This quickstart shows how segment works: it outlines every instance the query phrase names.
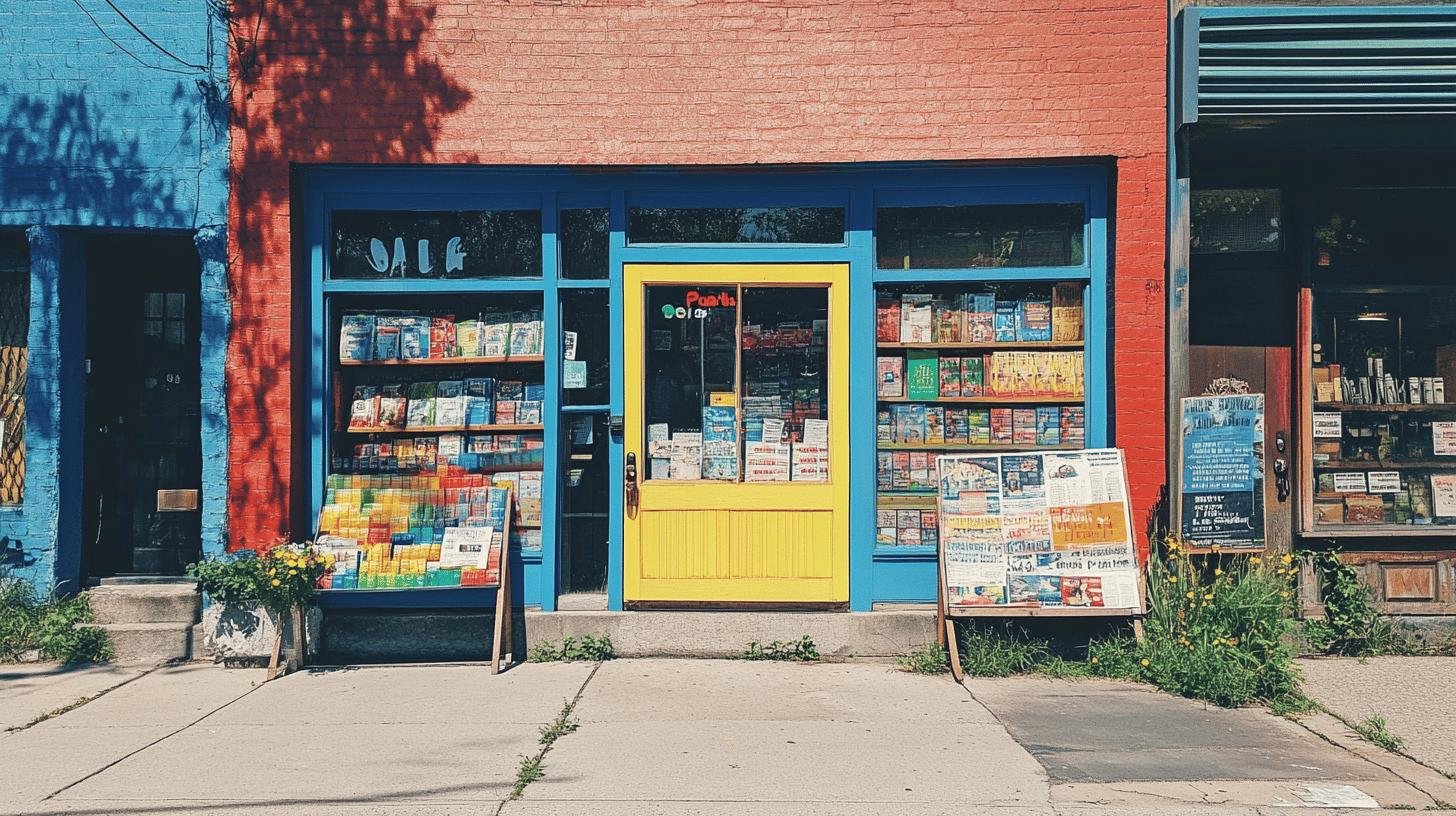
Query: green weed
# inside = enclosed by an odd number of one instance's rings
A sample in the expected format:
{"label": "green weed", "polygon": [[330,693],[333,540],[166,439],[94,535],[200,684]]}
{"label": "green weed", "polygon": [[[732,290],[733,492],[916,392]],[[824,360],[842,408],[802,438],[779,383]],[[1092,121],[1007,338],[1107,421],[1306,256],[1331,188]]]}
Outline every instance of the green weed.
{"label": "green weed", "polygon": [[1053,657],[1050,643],[1044,640],[1029,638],[1017,629],[1009,628],[1004,631],[966,626],[959,630],[959,643],[962,668],[967,675],[986,677],[1002,677],[1037,672]]}
{"label": "green weed", "polygon": [[739,659],[751,660],[813,662],[821,660],[821,656],[814,642],[807,634],[794,641],[773,641],[765,646],[756,641],[752,641]]}
{"label": "green weed", "polygon": [[537,663],[548,662],[599,662],[612,659],[615,655],[613,644],[608,636],[585,635],[579,640],[571,636],[564,637],[559,648],[551,641],[541,642],[528,653],[528,661]]}
{"label": "green weed", "polygon": [[540,729],[539,744],[545,748],[549,748],[561,737],[577,730],[579,723],[572,715],[573,706],[570,701],[564,701],[562,710],[558,714],[555,720]]}
{"label": "green weed", "polygon": [[1321,619],[1304,620],[1303,635],[1312,648],[1322,653],[1364,657],[1378,654],[1407,653],[1419,651],[1404,635],[1400,628],[1379,610],[1370,587],[1362,580],[1355,569],[1342,561],[1337,550],[1302,553],[1301,557],[1309,563],[1320,580],[1325,616]]}
{"label": "green weed", "polygon": [[528,785],[540,779],[545,775],[542,768],[543,756],[539,754],[532,756],[521,756],[521,761],[518,767],[516,778],[510,796],[512,800],[519,799]]}
{"label": "green weed", "polygon": [[1368,742],[1390,752],[1399,752],[1403,746],[1403,741],[1388,730],[1387,723],[1384,717],[1376,714],[1350,726],[1363,739]]}
{"label": "green weed", "polygon": [[946,673],[950,669],[948,651],[937,643],[932,642],[896,659],[896,665],[902,671],[911,673],[932,675]]}
{"label": "green weed", "polygon": [[0,662],[14,661],[23,653],[36,649],[44,659],[68,663],[103,662],[112,658],[113,652],[105,631],[96,627],[82,625],[93,621],[94,617],[84,595],[67,598],[39,598],[29,584],[0,574]]}

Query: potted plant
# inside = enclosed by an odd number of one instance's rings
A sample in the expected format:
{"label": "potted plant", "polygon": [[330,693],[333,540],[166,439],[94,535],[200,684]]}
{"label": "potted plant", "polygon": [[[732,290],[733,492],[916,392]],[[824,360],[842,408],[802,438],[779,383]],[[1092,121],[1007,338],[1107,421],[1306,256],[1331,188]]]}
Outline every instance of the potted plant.
{"label": "potted plant", "polygon": [[225,661],[269,659],[270,679],[276,676],[282,656],[285,632],[291,633],[292,654],[287,661],[290,665],[301,664],[304,649],[305,611],[313,598],[319,581],[331,567],[332,557],[315,552],[310,543],[281,543],[264,552],[246,550],[216,558],[209,558],[188,567],[188,573],[197,580],[211,602],[203,618],[205,643]]}

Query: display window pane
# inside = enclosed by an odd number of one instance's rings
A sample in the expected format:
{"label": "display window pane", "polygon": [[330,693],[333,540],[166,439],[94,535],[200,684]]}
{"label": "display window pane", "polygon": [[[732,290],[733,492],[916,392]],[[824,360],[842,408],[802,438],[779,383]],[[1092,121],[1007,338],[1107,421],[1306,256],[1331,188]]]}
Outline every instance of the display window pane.
{"label": "display window pane", "polygon": [[1383,283],[1396,282],[1413,285],[1432,283],[1449,272],[1449,253],[1443,241],[1433,240],[1433,236],[1443,236],[1449,231],[1450,213],[1456,204],[1456,189],[1446,188],[1422,189],[1349,189],[1332,191],[1318,203],[1314,219],[1314,262],[1324,280],[1343,279],[1357,285],[1378,273]]}
{"label": "display window pane", "polygon": [[648,287],[645,414],[650,479],[680,481],[707,480],[735,482],[823,482],[828,480],[828,288],[823,286],[668,286]]}
{"label": "display window pane", "polygon": [[574,291],[566,290],[561,294],[562,318],[564,328],[562,374],[563,399],[567,405],[606,405],[610,399],[610,295],[607,289],[588,289]]}
{"label": "display window pane", "polygon": [[318,525],[319,540],[347,567],[336,569],[331,589],[407,588],[491,584],[499,577],[500,564],[448,546],[451,528],[504,527],[504,487],[510,487],[510,537],[511,547],[527,551],[541,548],[542,481],[544,466],[544,327],[541,296],[535,292],[466,296],[341,296],[330,299],[329,393],[329,467]]}
{"label": "display window pane", "polygon": [[876,294],[877,483],[876,547],[932,547],[938,544],[936,459],[941,454],[1076,449],[1086,446],[1085,365],[1085,282],[1078,281],[913,284],[880,287]]}
{"label": "display window pane", "polygon": [[696,244],[749,243],[844,244],[845,212],[843,207],[725,207],[707,208],[630,207],[628,222],[629,243],[691,243]]}
{"label": "display window pane", "polygon": [[608,209],[602,208],[564,209],[560,211],[560,258],[562,276],[571,279],[606,279],[608,275],[609,240]]}
{"label": "display window pane", "polygon": [[334,279],[378,279],[383,278],[456,279],[542,276],[540,210],[424,212],[370,211],[334,211],[330,276]]}
{"label": "display window pane", "polygon": [[1281,191],[1277,189],[1215,189],[1193,191],[1190,196],[1190,250],[1196,254],[1209,254],[1277,251],[1283,248]]}
{"label": "display window pane", "polygon": [[1456,380],[1456,286],[1391,286],[1383,283],[1377,287],[1316,286],[1313,293],[1310,348],[1311,370],[1310,462],[1313,491],[1312,519],[1315,530],[1373,531],[1385,526],[1437,528],[1456,526],[1456,404],[1447,403],[1446,388]]}
{"label": "display window pane", "polygon": [[0,232],[0,504],[19,504],[23,501],[26,466],[25,421],[30,303],[30,278],[28,242],[23,231]]}
{"label": "display window pane", "polygon": [[877,211],[877,267],[883,269],[921,269],[1056,266],[1081,266],[1084,262],[1084,207],[1080,204],[1005,204],[983,205],[880,207]]}

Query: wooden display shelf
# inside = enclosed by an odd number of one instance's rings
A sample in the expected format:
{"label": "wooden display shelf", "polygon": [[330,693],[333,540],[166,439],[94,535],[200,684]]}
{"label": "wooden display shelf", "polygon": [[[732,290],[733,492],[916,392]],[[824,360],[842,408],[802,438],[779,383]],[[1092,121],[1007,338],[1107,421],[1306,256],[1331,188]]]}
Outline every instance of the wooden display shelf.
{"label": "wooden display shelf", "polygon": [[1456,411],[1456,403],[1428,403],[1402,404],[1396,403],[1390,404],[1317,402],[1312,404],[1314,412],[1329,412],[1333,411],[1350,412],[1393,413],[1416,412],[1431,412],[1447,410]]}
{"label": "wooden display shelf", "polygon": [[1357,470],[1391,470],[1456,468],[1456,457],[1446,461],[1431,460],[1383,462],[1366,460],[1329,460],[1322,463],[1315,460],[1314,465],[1315,470],[1328,469]]}
{"label": "wooden display shelf", "polygon": [[906,397],[878,397],[880,403],[934,403],[957,404],[997,405],[1010,407],[1027,404],[1082,404],[1086,397],[1070,397],[1034,396],[1017,397],[1003,396],[955,397],[944,396],[925,399],[913,399]]}
{"label": "wooden display shelf", "polygon": [[524,363],[544,363],[544,355],[537,355],[518,355],[479,357],[455,357],[379,360],[340,360],[338,364],[342,366],[435,366]]}
{"label": "wooden display shelf", "polygon": [[1031,453],[1060,450],[1080,450],[1082,446],[1066,444],[1036,446],[997,444],[986,445],[964,444],[926,444],[904,443],[878,443],[877,450],[910,451],[941,451],[997,453],[1004,452],[1022,452]]}
{"label": "wooden display shelf", "polygon": [[470,427],[464,426],[430,426],[400,429],[380,427],[354,428],[345,428],[338,431],[343,433],[405,435],[437,433],[494,433],[537,432],[544,431],[544,424],[496,424]]}
{"label": "wooden display shelf", "polygon": [[1052,350],[1082,350],[1085,345],[1083,341],[1030,341],[1008,342],[968,342],[959,342],[909,343],[889,342],[877,342],[878,348],[892,350],[914,349],[937,350],[974,350],[997,351]]}

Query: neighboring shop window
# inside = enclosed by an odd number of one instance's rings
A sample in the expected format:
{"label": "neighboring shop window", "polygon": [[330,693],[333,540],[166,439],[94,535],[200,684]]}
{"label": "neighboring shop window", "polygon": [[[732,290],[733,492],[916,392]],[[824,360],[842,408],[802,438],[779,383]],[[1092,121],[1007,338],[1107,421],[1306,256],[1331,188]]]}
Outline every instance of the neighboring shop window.
{"label": "neighboring shop window", "polygon": [[591,208],[565,209],[560,211],[560,264],[562,277],[570,279],[606,279],[608,275],[609,234],[608,223],[608,208]]}
{"label": "neighboring shop window", "polygon": [[23,232],[0,232],[0,504],[18,504],[23,501],[26,459],[25,436],[25,396],[27,380],[30,303],[30,278],[28,243]]}
{"label": "neighboring shop window", "polygon": [[332,279],[408,278],[413,279],[527,277],[542,276],[540,210],[440,212],[334,211],[331,274]]}
{"label": "neighboring shop window", "polygon": [[746,482],[824,482],[828,480],[827,365],[828,295],[827,287],[673,286],[649,286],[647,305],[646,416],[650,479]]}
{"label": "neighboring shop window", "polygon": [[845,212],[843,207],[726,207],[704,208],[633,207],[628,210],[628,240],[635,244],[672,243],[712,244],[753,243],[839,244],[844,242]]}
{"label": "neighboring shop window", "polygon": [[1245,252],[1269,252],[1282,250],[1281,192],[1277,189],[1216,189],[1192,191],[1190,198],[1190,248],[1194,254],[1211,254]]}
{"label": "neighboring shop window", "polygon": [[1309,532],[1378,533],[1382,527],[1456,527],[1456,404],[1448,402],[1447,389],[1456,386],[1456,285],[1451,285],[1444,219],[1456,202],[1456,190],[1382,191],[1337,191],[1316,221],[1314,275],[1308,344],[1311,365],[1309,465],[1312,471],[1312,503],[1305,517]]}
{"label": "neighboring shop window", "polygon": [[445,531],[453,527],[490,527],[495,521],[488,488],[508,483],[513,489],[512,548],[540,549],[545,391],[543,379],[544,325],[540,293],[483,293],[440,297],[420,295],[338,296],[332,300],[334,350],[331,465],[318,527],[329,536],[336,555],[358,553],[334,579],[332,588],[397,588],[488,583],[489,566],[441,562]]}
{"label": "neighboring shop window", "polygon": [[924,269],[1059,266],[1081,266],[1084,262],[1084,207],[1079,204],[998,204],[992,205],[920,206],[887,206],[878,208],[876,234],[878,269]]}
{"label": "neighboring shop window", "polygon": [[942,454],[1085,448],[1086,438],[1084,329],[1085,281],[907,284],[877,290],[877,547],[937,545],[936,458]]}

